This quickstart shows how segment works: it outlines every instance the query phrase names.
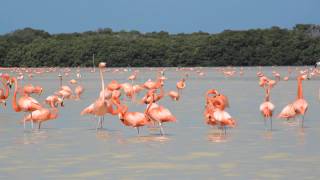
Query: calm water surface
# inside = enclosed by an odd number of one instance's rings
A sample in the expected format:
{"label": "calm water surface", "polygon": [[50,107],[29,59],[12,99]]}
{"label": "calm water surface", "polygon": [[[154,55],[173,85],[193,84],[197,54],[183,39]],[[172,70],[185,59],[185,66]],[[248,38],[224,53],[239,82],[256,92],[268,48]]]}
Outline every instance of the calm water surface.
{"label": "calm water surface", "polygon": [[[65,107],[60,110],[58,119],[45,123],[40,131],[31,131],[29,124],[26,131],[19,122],[25,113],[13,113],[10,101],[6,109],[0,107],[0,178],[22,179],[77,179],[81,178],[88,179],[217,179],[318,179],[320,174],[320,147],[319,143],[320,133],[320,128],[318,90],[320,86],[318,78],[303,82],[305,99],[309,102],[309,109],[306,116],[304,129],[275,118],[272,132],[265,130],[263,121],[259,111],[259,106],[264,98],[264,91],[258,85],[256,74],[258,67],[245,68],[245,75],[230,78],[226,78],[214,68],[204,68],[205,76],[201,77],[192,71],[179,102],[173,102],[167,97],[159,102],[166,107],[177,117],[178,122],[165,125],[166,137],[160,137],[157,129],[143,128],[139,137],[135,129],[122,126],[116,116],[105,116],[105,130],[95,131],[96,119],[91,116],[80,116],[80,111],[91,103],[96,98],[100,88],[98,73],[90,73],[88,69],[82,69],[82,77],[81,84],[85,87],[85,91],[80,101],[66,100]],[[218,130],[205,125],[203,120],[204,92],[211,88],[215,88],[229,97],[230,107],[227,111],[238,121],[238,127],[229,130],[227,136],[221,137]],[[297,84],[293,73],[288,81],[281,81],[271,92],[271,100],[276,106],[275,114],[279,113],[284,106],[295,99]],[[44,93],[40,96],[33,96],[42,102],[46,96],[54,93],[59,85],[57,72],[35,76],[32,80],[24,79],[22,84],[29,83],[44,86]],[[165,90],[174,90],[176,82],[182,77],[182,73],[170,68],[165,74],[168,79],[165,84]],[[124,83],[131,72],[124,72],[118,73],[106,72],[104,76],[107,83],[114,79]],[[156,73],[141,69],[136,82],[143,83],[150,77],[155,79]],[[130,111],[144,111],[145,106],[126,102],[129,107]],[[69,77],[65,77],[64,84],[76,76],[74,69]],[[277,68],[282,75],[287,75],[287,67]],[[271,76],[272,68],[262,68],[266,75]]]}

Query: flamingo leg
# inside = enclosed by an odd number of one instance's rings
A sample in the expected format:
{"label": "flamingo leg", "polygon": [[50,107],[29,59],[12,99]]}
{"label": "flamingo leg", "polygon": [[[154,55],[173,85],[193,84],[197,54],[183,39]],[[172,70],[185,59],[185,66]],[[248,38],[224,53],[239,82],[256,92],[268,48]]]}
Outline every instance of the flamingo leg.
{"label": "flamingo leg", "polygon": [[96,130],[100,129],[99,128],[100,123],[101,121],[101,117],[99,115],[99,119],[98,122],[96,126]]}
{"label": "flamingo leg", "polygon": [[137,128],[138,136],[140,134],[139,131],[140,131],[138,126]]}
{"label": "flamingo leg", "polygon": [[301,126],[303,129],[304,125],[304,116],[306,115],[302,115],[302,119]]}
{"label": "flamingo leg", "polygon": [[26,120],[23,121],[24,127],[25,130],[26,128]]}
{"label": "flamingo leg", "polygon": [[270,129],[272,132],[272,117],[270,117]]}
{"label": "flamingo leg", "polygon": [[136,100],[135,96],[135,93],[133,93],[131,100],[134,104]]}
{"label": "flamingo leg", "polygon": [[160,129],[160,133],[162,137],[164,135],[164,131],[162,125],[162,124],[163,123],[159,122]]}
{"label": "flamingo leg", "polygon": [[264,116],[264,123],[265,131],[267,129],[266,124],[266,118]]}
{"label": "flamingo leg", "polygon": [[219,127],[220,132],[220,136],[224,135],[223,134],[223,129],[221,125]]}
{"label": "flamingo leg", "polygon": [[32,112],[30,112],[31,116],[31,125],[32,129],[34,129],[33,118],[32,116]]}
{"label": "flamingo leg", "polygon": [[224,134],[226,137],[227,132],[226,134],[226,129],[227,129],[225,125],[224,127]]}
{"label": "flamingo leg", "polygon": [[101,127],[99,128],[103,129],[104,120],[104,116],[102,116]]}
{"label": "flamingo leg", "polygon": [[39,122],[38,127],[39,131],[41,128],[41,122]]}

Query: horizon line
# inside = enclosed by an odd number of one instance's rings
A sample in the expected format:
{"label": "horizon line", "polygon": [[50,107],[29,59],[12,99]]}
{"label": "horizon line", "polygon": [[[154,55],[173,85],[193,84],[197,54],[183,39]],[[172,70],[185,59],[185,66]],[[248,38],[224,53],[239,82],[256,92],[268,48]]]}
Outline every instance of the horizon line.
{"label": "horizon line", "polygon": [[7,35],[15,32],[21,30],[29,29],[45,31],[51,35],[68,34],[78,33],[93,32],[99,32],[100,29],[101,31],[110,29],[112,33],[123,32],[134,32],[134,31],[138,32],[142,34],[153,33],[158,33],[162,32],[167,33],[170,35],[188,34],[199,33],[218,34],[222,33],[226,31],[236,31],[234,32],[240,31],[238,32],[253,30],[264,30],[274,28],[278,28],[287,30],[291,30],[298,25],[305,25],[316,26],[320,26],[320,24],[306,23],[307,24],[299,23],[287,28],[289,27],[287,27],[275,25],[268,27],[262,27],[243,29],[225,29],[219,32],[210,32],[201,30],[190,32],[178,32],[174,33],[169,31],[164,30],[152,31],[147,32],[134,29],[125,29],[117,30],[113,29],[110,27],[102,27],[94,29],[81,31],[65,32],[57,32],[53,33],[48,31],[45,29],[38,28],[27,26],[22,28],[18,28],[8,32],[2,33],[0,33],[0,36]]}

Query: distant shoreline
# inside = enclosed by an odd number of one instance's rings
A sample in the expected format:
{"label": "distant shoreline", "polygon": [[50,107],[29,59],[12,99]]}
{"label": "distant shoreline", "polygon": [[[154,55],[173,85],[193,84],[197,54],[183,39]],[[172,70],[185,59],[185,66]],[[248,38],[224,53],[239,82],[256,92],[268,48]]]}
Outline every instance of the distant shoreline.
{"label": "distant shoreline", "polygon": [[273,27],[266,29],[254,29],[242,31],[237,31],[227,30],[217,34],[211,34],[203,32],[172,34],[163,31],[147,33],[141,33],[137,31],[125,32],[127,31],[113,32],[111,28],[102,29],[80,33],[58,34],[50,34],[42,30],[27,28],[0,36],[0,62],[1,66],[10,67],[14,66],[33,67],[59,66],[68,67],[78,67],[76,66],[88,67],[97,66],[98,62],[104,61],[111,67],[192,67],[196,66],[203,67],[228,66],[287,66],[314,65],[316,61],[320,61],[320,26],[307,24],[299,24],[291,29],[282,29],[278,27]]}

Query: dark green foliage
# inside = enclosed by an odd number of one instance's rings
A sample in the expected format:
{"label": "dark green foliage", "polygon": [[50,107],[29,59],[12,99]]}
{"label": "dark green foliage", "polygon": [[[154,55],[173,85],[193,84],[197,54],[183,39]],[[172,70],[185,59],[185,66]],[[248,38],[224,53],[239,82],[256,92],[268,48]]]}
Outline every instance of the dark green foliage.
{"label": "dark green foliage", "polygon": [[[51,35],[45,31],[28,28],[0,36],[0,66],[92,66],[92,55],[95,54],[96,65],[101,61],[106,61],[108,65],[112,67],[125,66],[133,66],[137,67],[148,66],[225,66],[229,65],[236,66],[270,65],[309,65],[320,59],[320,37],[314,36],[318,26],[310,25],[304,25],[298,24],[291,30],[274,27],[267,29],[259,29],[243,31],[235,31],[227,30],[218,34],[211,34],[203,32],[198,32],[190,34],[170,34],[164,31],[147,33],[141,33],[137,31],[125,32],[127,31],[113,32],[111,28],[99,29],[96,31],[88,31],[83,33],[57,34]],[[313,32],[312,36],[309,32]]]}

